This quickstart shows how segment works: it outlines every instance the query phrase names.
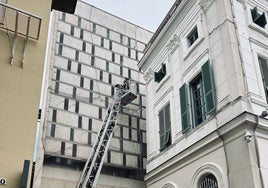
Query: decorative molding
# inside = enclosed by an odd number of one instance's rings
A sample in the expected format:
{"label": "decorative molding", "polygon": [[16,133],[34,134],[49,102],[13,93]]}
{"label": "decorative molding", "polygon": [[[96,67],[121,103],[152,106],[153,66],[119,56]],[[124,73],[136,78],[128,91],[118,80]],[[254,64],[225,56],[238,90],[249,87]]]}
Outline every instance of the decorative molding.
{"label": "decorative molding", "polygon": [[172,38],[167,46],[166,46],[169,52],[172,53],[179,45],[179,36],[176,34],[174,34],[173,38]]}
{"label": "decorative molding", "polygon": [[152,80],[154,76],[154,72],[150,67],[149,70],[145,72],[143,77],[144,77],[145,82],[148,84],[151,80],[151,78]]}
{"label": "decorative molding", "polygon": [[206,10],[211,4],[213,1],[214,0],[201,0],[200,2],[200,6],[201,8]]}
{"label": "decorative molding", "polygon": [[168,182],[170,183],[166,183],[166,184],[161,187],[163,188],[177,188],[177,187],[174,183]]}

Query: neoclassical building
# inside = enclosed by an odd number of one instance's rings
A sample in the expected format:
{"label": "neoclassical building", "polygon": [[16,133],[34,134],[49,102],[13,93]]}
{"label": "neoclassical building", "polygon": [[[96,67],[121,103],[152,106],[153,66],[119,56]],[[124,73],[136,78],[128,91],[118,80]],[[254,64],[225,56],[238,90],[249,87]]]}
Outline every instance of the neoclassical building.
{"label": "neoclassical building", "polygon": [[148,188],[215,188],[268,187],[268,162],[267,158],[268,136],[267,104],[268,98],[268,31],[267,18],[268,2],[263,0],[177,0],[174,4],[146,47],[144,55],[138,66],[145,72],[146,90],[147,164],[145,180]]}

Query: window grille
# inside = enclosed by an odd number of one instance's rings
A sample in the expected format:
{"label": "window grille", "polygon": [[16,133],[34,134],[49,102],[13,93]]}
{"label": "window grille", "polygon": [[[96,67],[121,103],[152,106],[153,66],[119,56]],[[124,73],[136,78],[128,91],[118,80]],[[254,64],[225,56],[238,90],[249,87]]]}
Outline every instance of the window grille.
{"label": "window grille", "polygon": [[211,174],[210,174],[206,176],[202,179],[202,180],[199,185],[199,188],[218,188],[218,185],[217,180],[215,176]]}

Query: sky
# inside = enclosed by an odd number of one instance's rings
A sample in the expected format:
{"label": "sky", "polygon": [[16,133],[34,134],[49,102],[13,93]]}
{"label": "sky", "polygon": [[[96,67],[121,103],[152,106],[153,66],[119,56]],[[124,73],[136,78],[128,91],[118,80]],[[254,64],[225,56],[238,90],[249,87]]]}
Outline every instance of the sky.
{"label": "sky", "polygon": [[82,0],[94,6],[130,22],[150,31],[156,31],[156,30],[170,9],[176,0]]}

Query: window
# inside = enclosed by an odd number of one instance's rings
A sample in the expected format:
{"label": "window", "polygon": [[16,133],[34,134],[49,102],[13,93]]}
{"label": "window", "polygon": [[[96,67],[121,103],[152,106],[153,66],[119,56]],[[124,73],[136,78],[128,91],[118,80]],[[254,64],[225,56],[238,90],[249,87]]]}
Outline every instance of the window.
{"label": "window", "polygon": [[154,73],[154,81],[158,83],[165,77],[166,73],[166,65],[164,64],[162,64],[161,69],[157,72]]}
{"label": "window", "polygon": [[187,37],[188,43],[189,48],[198,38],[198,30],[196,25],[192,30]]}
{"label": "window", "polygon": [[265,14],[263,11],[262,14],[260,14],[256,6],[255,8],[251,9],[251,11],[252,21],[256,24],[263,28],[265,27],[267,23],[266,19]]}
{"label": "window", "polygon": [[58,50],[58,55],[62,55],[62,52],[63,48],[62,44],[60,44]]}
{"label": "window", "polygon": [[109,71],[109,63],[110,62],[106,61],[106,71]]}
{"label": "window", "polygon": [[89,129],[88,136],[88,145],[91,145],[91,137],[92,123],[92,119],[89,119],[88,124],[88,131]]}
{"label": "window", "polygon": [[75,107],[75,112],[78,113],[79,113],[79,102],[76,102]]}
{"label": "window", "polygon": [[78,61],[79,59],[79,51],[76,51],[75,56],[75,60]]}
{"label": "window", "polygon": [[123,68],[124,67],[120,66],[120,75],[123,76]]}
{"label": "window", "polygon": [[53,110],[52,115],[52,122],[56,122],[57,116],[57,110]]}
{"label": "window", "polygon": [[55,85],[55,93],[58,94],[59,90],[59,82],[56,82]]}
{"label": "window", "polygon": [[57,68],[56,75],[56,80],[60,80],[60,72],[62,72],[58,69]]}
{"label": "window", "polygon": [[78,128],[82,128],[82,116],[78,116]]}
{"label": "window", "polygon": [[70,141],[73,141],[74,137],[74,129],[72,127],[70,130]]}
{"label": "window", "polygon": [[81,19],[82,18],[78,17],[78,27],[81,27]]}
{"label": "window", "polygon": [[109,104],[109,98],[107,97],[105,97],[105,107],[107,108]]}
{"label": "window", "polygon": [[131,38],[128,38],[128,42],[127,46],[130,47],[131,45]]}
{"label": "window", "polygon": [[86,43],[87,42],[83,41],[82,46],[82,51],[84,51],[85,53],[86,49]]}
{"label": "window", "polygon": [[201,179],[200,183],[199,184],[198,188],[218,188],[218,183],[216,178],[213,174],[209,174],[207,175]]}
{"label": "window", "polygon": [[64,38],[64,34],[62,33],[60,33],[60,41],[58,42],[63,43]]}
{"label": "window", "polygon": [[102,119],[102,108],[99,108],[99,113],[98,118],[101,119]]}
{"label": "window", "polygon": [[84,30],[81,29],[80,32],[80,39],[83,39],[84,34]]}
{"label": "window", "polygon": [[110,31],[111,30],[107,29],[107,37],[109,40],[110,36]]}
{"label": "window", "polygon": [[128,48],[128,57],[131,57],[131,48]]}
{"label": "window", "polygon": [[105,38],[101,37],[101,47],[104,47],[104,39]]}
{"label": "window", "polygon": [[109,74],[108,81],[109,84],[113,83],[112,82],[112,74]]}
{"label": "window", "polygon": [[100,71],[99,80],[102,81],[103,81],[103,71]]}
{"label": "window", "polygon": [[136,60],[139,60],[139,53],[136,49]]}
{"label": "window", "polygon": [[170,104],[169,104],[164,107],[164,108],[160,110],[159,115],[159,127],[160,145],[160,151],[164,149],[170,145],[171,143],[171,133],[170,110]]}
{"label": "window", "polygon": [[94,66],[95,64],[95,57],[93,56],[91,56],[91,66]]}
{"label": "window", "polygon": [[267,104],[268,102],[268,63],[267,59],[266,59],[259,57],[258,60],[259,58],[259,62],[260,64],[262,77],[264,89],[266,97]]}
{"label": "window", "polygon": [[70,32],[70,36],[71,34],[73,37],[74,33],[74,26],[71,26]]}
{"label": "window", "polygon": [[115,62],[115,53],[112,53],[112,62]]}
{"label": "window", "polygon": [[70,99],[65,98],[64,103],[64,110],[68,110],[69,100]]}
{"label": "window", "polygon": [[112,41],[109,41],[109,50],[112,50]]}
{"label": "window", "polygon": [[131,76],[131,69],[128,69],[128,77],[130,80]]}
{"label": "window", "polygon": [[123,36],[124,35],[120,34],[120,43],[123,44]]}
{"label": "window", "polygon": [[194,124],[197,125],[201,123],[205,120],[204,100],[203,85],[202,80],[202,76],[201,75],[197,76],[190,84],[190,86],[192,97],[194,121],[195,121]]}
{"label": "window", "polygon": [[89,95],[89,103],[93,103],[93,92],[90,92]]}
{"label": "window", "polygon": [[61,142],[61,155],[64,155],[65,153],[65,142]]}
{"label": "window", "polygon": [[66,13],[64,12],[62,12],[62,21],[65,21],[66,17]]}
{"label": "window", "polygon": [[96,46],[92,45],[91,54],[94,55],[95,53],[95,47]]}
{"label": "window", "polygon": [[123,56],[120,56],[120,74],[122,77],[123,73]]}
{"label": "window", "polygon": [[76,157],[77,153],[77,144],[73,144],[72,155],[72,157]]}
{"label": "window", "polygon": [[55,124],[51,124],[51,128],[50,135],[51,137],[55,137],[55,133],[56,125]]}
{"label": "window", "polygon": [[81,74],[81,65],[82,64],[78,63],[77,72],[79,74]]}
{"label": "window", "polygon": [[111,90],[111,96],[115,95],[114,94],[114,87],[112,85]]}
{"label": "window", "polygon": [[72,64],[71,60],[68,60],[67,69],[69,71],[71,71],[71,62]]}
{"label": "window", "polygon": [[93,91],[93,88],[94,84],[93,80],[90,80],[90,90]]}
{"label": "window", "polygon": [[181,112],[181,116],[182,132],[184,133],[192,127],[193,128],[203,122],[211,113],[215,111],[216,107],[214,83],[212,69],[208,60],[202,67],[201,74],[199,75],[188,84],[186,82],[180,89],[180,98]]}
{"label": "window", "polygon": [[76,98],[77,88],[73,87],[73,92],[72,97],[75,98]]}
{"label": "window", "polygon": [[93,33],[96,33],[96,25],[97,24],[93,23]]}
{"label": "window", "polygon": [[81,77],[80,80],[80,87],[82,87],[83,89],[84,85],[84,77]]}

